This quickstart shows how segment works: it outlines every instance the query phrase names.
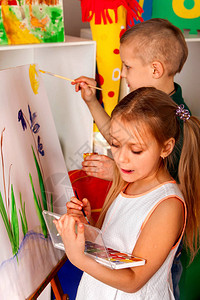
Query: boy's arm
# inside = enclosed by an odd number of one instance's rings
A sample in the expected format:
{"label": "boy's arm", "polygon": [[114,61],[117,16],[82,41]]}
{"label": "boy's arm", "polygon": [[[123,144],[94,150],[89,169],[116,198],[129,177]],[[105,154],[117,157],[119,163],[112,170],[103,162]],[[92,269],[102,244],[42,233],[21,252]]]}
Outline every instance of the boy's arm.
{"label": "boy's arm", "polygon": [[83,162],[82,163],[82,170],[86,172],[87,175],[110,181],[112,181],[114,176],[115,164],[114,160],[105,155],[101,155],[93,154],[95,155],[90,155],[85,157]]}
{"label": "boy's arm", "polygon": [[81,95],[83,99],[87,105],[98,128],[101,133],[107,141],[109,144],[110,116],[107,114],[99,102],[96,97],[96,91],[95,89],[88,86],[88,85],[95,86],[96,86],[96,82],[94,79],[83,76],[76,79],[72,83],[72,85],[75,85],[75,90],[76,92],[81,91]]}

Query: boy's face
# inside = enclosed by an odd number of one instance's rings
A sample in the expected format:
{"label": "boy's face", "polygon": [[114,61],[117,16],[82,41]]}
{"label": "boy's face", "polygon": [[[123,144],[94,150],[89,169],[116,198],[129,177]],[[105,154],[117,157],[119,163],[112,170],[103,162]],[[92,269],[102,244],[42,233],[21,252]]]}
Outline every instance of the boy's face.
{"label": "boy's face", "polygon": [[134,51],[134,42],[128,43],[124,42],[120,47],[120,54],[123,65],[121,75],[121,77],[125,78],[128,86],[129,86],[131,92],[132,91],[138,89],[136,88],[151,86],[155,86],[155,84],[153,76],[153,68],[152,64],[145,64]]}

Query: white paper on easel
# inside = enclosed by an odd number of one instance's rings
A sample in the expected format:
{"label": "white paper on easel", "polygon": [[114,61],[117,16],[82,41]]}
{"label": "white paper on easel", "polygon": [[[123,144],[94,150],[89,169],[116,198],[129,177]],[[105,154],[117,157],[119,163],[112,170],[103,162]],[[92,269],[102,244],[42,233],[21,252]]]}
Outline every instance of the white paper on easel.
{"label": "white paper on easel", "polygon": [[[1,113],[0,124],[1,143],[0,162],[0,190],[1,194],[0,205],[0,242],[1,246],[0,257],[0,299],[24,299],[32,294],[59,261],[63,255],[59,250],[55,250],[50,241],[42,219],[40,213],[44,205],[58,213],[66,213],[66,203],[73,194],[72,189],[54,123],[41,75],[36,65],[28,65],[0,71],[0,109]],[[5,214],[8,220],[6,224]]]}
{"label": "white paper on easel", "polygon": [[[75,92],[75,87],[68,81],[45,74],[42,74],[52,112],[65,160],[68,171],[82,168],[83,154],[85,152],[93,152],[93,119],[89,110],[86,104],[82,98],[80,92]],[[34,59],[39,65],[41,70],[48,71],[66,77],[73,79],[77,78],[83,75],[89,77],[95,77],[96,63],[95,64],[96,53],[94,50],[94,45],[86,44],[89,42],[81,42],[77,38],[76,43],[72,42],[74,38],[67,37],[68,46],[64,47],[60,46],[55,49],[55,47],[36,48],[34,52]]]}

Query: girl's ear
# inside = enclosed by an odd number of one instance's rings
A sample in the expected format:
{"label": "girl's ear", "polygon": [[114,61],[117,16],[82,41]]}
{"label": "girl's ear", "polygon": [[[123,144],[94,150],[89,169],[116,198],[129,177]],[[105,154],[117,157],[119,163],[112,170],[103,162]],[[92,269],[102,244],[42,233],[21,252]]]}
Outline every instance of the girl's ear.
{"label": "girl's ear", "polygon": [[175,143],[175,139],[173,138],[168,139],[166,142],[165,142],[162,150],[160,155],[163,159],[170,155],[172,153]]}
{"label": "girl's ear", "polygon": [[152,74],[153,78],[158,79],[161,77],[162,77],[162,76],[164,72],[164,68],[162,63],[158,61],[156,61],[152,63]]}

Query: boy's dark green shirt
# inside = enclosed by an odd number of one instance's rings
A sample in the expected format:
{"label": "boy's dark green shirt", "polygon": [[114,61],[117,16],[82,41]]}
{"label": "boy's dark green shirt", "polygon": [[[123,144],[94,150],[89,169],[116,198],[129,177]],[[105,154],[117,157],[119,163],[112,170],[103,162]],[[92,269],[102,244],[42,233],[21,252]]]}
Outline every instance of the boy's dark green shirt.
{"label": "boy's dark green shirt", "polygon": [[183,97],[182,96],[182,90],[180,86],[181,85],[179,85],[176,83],[174,83],[175,88],[175,92],[171,97],[176,104],[177,102],[177,105],[184,104],[185,109],[188,109],[190,112],[190,110],[187,105],[184,101]]}
{"label": "boy's dark green shirt", "polygon": [[[174,148],[173,153],[175,158],[174,161],[174,165],[173,167],[169,167],[169,171],[172,177],[178,182],[178,168],[181,152],[183,144],[183,121],[179,119],[180,123],[180,135],[178,143],[176,147]],[[171,97],[173,100],[177,105],[184,104],[184,108],[190,110],[184,100],[182,96],[182,90],[180,86],[176,83],[174,83],[175,88],[175,92]]]}

